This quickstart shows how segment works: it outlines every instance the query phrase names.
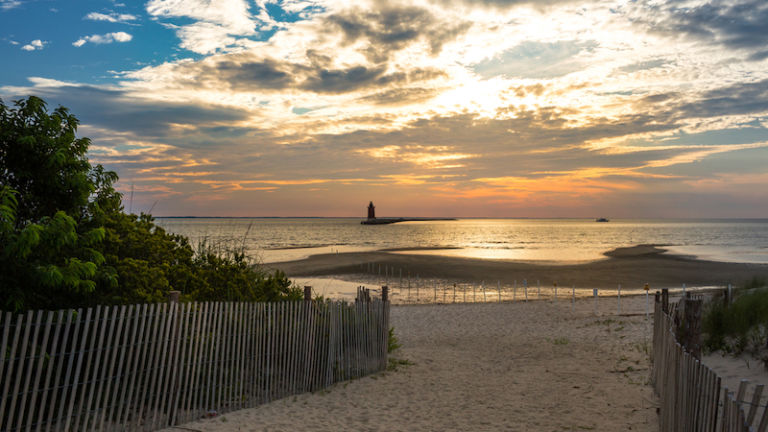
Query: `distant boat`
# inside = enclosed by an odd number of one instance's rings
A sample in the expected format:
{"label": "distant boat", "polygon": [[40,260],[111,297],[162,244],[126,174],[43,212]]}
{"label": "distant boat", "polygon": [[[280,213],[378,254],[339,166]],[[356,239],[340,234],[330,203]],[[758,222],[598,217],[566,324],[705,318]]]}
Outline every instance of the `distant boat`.
{"label": "distant boat", "polygon": [[610,220],[606,218],[598,218],[594,221],[599,222],[610,222]]}

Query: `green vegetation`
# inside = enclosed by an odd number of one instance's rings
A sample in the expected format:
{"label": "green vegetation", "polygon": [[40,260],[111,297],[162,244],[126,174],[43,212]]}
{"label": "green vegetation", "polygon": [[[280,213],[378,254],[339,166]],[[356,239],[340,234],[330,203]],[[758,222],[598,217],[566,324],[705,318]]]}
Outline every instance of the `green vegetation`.
{"label": "green vegetation", "polygon": [[388,348],[387,353],[391,353],[401,347],[401,345],[396,337],[394,333],[394,328],[390,327],[388,331]]}
{"label": "green vegetation", "polygon": [[732,293],[734,298],[727,307],[721,297],[714,298],[705,308],[702,324],[702,330],[704,338],[704,346],[711,351],[721,350],[725,352],[737,355],[747,352],[763,360],[768,366],[768,357],[765,353],[766,345],[768,341],[768,285],[765,280],[754,278]]}
{"label": "green vegetation", "polygon": [[151,215],[124,214],[120,195],[113,187],[119,176],[99,165],[92,166],[85,155],[91,140],[76,137],[78,120],[62,106],[50,113],[42,99],[33,96],[7,107],[0,99],[0,306],[3,310],[56,309],[94,305],[165,301],[170,290],[182,291],[182,300],[197,301],[230,300],[268,301],[302,298],[302,293],[280,272],[270,273],[253,265],[243,248],[230,248],[224,251],[203,246],[194,251],[186,238],[166,232],[155,224]]}
{"label": "green vegetation", "polygon": [[[405,366],[410,366],[415,364],[409,360],[405,359],[400,359],[390,356],[388,359],[387,371],[397,371],[400,367]],[[395,351],[399,349],[401,345],[396,337],[394,333],[394,328],[390,327],[388,333],[388,353],[391,354]]]}

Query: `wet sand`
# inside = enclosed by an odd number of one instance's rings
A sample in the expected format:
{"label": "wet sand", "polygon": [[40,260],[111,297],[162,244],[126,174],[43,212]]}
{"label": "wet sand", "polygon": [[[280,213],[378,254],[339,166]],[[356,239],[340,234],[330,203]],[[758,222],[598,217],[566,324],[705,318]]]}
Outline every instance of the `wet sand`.
{"label": "wet sand", "polygon": [[621,248],[606,253],[604,259],[588,263],[568,264],[539,263],[463,258],[434,255],[409,254],[396,251],[381,251],[316,255],[302,260],[269,264],[268,267],[283,270],[290,277],[331,276],[351,280],[358,276],[362,277],[367,264],[372,262],[374,266],[386,266],[411,277],[436,278],[461,282],[498,281],[506,285],[525,279],[529,281],[540,280],[543,285],[550,285],[556,282],[561,286],[575,285],[581,288],[606,288],[615,289],[618,283],[628,290],[642,288],[645,283],[649,283],[652,289],[680,287],[683,283],[689,286],[721,286],[731,283],[737,285],[755,276],[768,277],[768,264],[730,263],[699,260],[691,257],[668,254],[662,247],[651,245],[640,245],[635,247]]}

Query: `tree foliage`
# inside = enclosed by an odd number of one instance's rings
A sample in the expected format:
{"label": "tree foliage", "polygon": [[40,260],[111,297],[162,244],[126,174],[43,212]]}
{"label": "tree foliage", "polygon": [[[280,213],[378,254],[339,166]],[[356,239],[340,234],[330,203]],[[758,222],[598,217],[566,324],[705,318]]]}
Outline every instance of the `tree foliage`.
{"label": "tree foliage", "polygon": [[76,137],[78,120],[61,106],[50,114],[43,99],[32,96],[25,100],[15,101],[15,107],[7,107],[0,99],[0,308],[15,311],[38,308],[54,309],[99,304],[111,304],[165,301],[170,290],[179,290],[185,300],[237,300],[268,301],[300,298],[301,292],[281,273],[269,273],[253,266],[241,250],[225,256],[203,248],[196,254],[186,238],[166,232],[155,224],[151,215],[124,214],[120,194],[112,187],[119,177],[99,165],[92,166],[85,155],[91,140]]}

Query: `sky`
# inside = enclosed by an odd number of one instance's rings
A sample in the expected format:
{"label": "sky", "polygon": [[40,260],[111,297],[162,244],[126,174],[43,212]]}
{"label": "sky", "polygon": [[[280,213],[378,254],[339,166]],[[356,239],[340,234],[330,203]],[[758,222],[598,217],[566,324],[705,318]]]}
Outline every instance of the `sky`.
{"label": "sky", "polygon": [[128,1],[0,0],[0,97],[6,105],[32,94],[44,98],[52,109],[62,104],[80,119],[79,135],[91,138],[90,160],[118,173],[126,210],[164,216],[364,216],[369,200],[375,202],[378,216],[687,218],[768,218],[768,3],[764,0],[703,1],[439,0],[386,1],[292,0],[170,0]]}

